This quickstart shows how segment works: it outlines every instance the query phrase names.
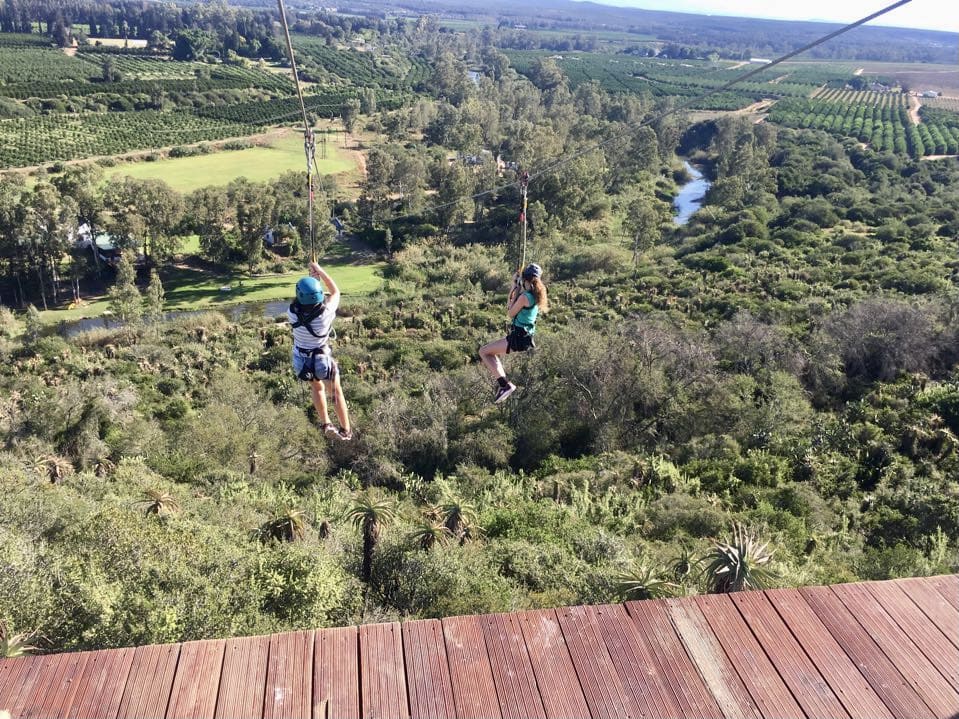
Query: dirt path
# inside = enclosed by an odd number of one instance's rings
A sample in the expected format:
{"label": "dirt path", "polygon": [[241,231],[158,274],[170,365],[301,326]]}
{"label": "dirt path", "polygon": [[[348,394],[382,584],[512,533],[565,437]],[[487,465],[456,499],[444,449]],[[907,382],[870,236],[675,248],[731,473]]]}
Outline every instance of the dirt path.
{"label": "dirt path", "polygon": [[914,125],[919,125],[921,120],[919,114],[919,110],[921,107],[921,103],[918,97],[911,95],[908,97],[909,113],[910,118]]}
{"label": "dirt path", "polygon": [[730,67],[726,69],[728,70],[735,70],[750,64],[749,61],[743,61]]}
{"label": "dirt path", "polygon": [[770,108],[777,100],[768,98],[756,102],[746,107],[732,112],[732,114],[739,115],[754,114],[764,112]]}

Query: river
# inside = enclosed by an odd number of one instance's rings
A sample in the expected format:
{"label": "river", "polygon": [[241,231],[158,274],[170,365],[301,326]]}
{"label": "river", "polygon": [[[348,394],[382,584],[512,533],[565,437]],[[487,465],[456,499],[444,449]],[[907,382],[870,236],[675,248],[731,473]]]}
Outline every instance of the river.
{"label": "river", "polygon": [[685,159],[683,165],[692,178],[689,182],[682,186],[673,201],[676,212],[674,223],[678,225],[683,225],[687,223],[692,215],[701,207],[706,193],[711,183],[705,176]]}

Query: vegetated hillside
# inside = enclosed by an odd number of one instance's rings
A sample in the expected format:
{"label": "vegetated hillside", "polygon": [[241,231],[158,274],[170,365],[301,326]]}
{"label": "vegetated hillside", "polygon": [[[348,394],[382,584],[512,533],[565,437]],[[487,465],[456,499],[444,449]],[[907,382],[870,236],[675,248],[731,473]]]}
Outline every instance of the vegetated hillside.
{"label": "vegetated hillside", "polygon": [[[383,288],[368,299],[343,302],[336,346],[357,434],[353,442],[330,444],[312,425],[307,392],[291,375],[289,327],[252,316],[233,323],[216,314],[93,332],[69,340],[41,334],[36,314],[3,312],[0,348],[0,619],[10,632],[34,631],[42,649],[102,647],[411,616],[426,617],[732,588],[715,571],[715,542],[732,539],[734,522],[756,539],[753,580],[781,586],[954,571],[959,529],[959,384],[955,325],[959,176],[956,161],[918,161],[809,128],[787,129],[734,117],[692,126],[679,115],[660,116],[671,100],[604,90],[597,82],[571,86],[557,66],[544,60],[521,77],[497,49],[455,36],[426,34],[419,42],[434,44],[428,88],[401,108],[354,107],[352,120],[371,132],[362,198],[336,207],[351,229],[390,258]],[[159,263],[169,262],[182,234],[197,234],[203,262],[216,269],[251,271],[274,261],[263,247],[262,226],[282,227],[289,253],[305,262],[303,176],[199,190],[185,198],[158,183],[101,182],[86,167],[0,183],[0,260],[6,301],[37,302],[96,268],[67,244],[80,212]],[[492,406],[492,383],[475,358],[477,346],[504,333],[504,295],[519,256],[519,191],[483,157],[482,148],[532,170],[553,167],[530,182],[528,257],[544,265],[554,307],[540,322],[535,353],[506,358],[518,391],[505,405]],[[676,149],[705,166],[714,181],[705,206],[684,228],[671,225],[668,199],[683,175]],[[112,296],[116,313],[134,320],[141,309],[131,262],[123,261]],[[325,217],[337,189],[326,184],[316,198]],[[151,281],[148,312],[160,315],[163,295]],[[464,58],[483,75],[471,83]]]}
{"label": "vegetated hillside", "polygon": [[[622,574],[657,594],[656,576],[692,592],[708,585],[684,553],[702,554],[738,520],[772,545],[777,584],[804,584],[949,571],[959,533],[956,486],[959,423],[953,288],[956,164],[908,163],[837,142],[820,133],[784,131],[773,141],[748,125],[723,125],[710,145],[717,161],[711,207],[632,267],[628,252],[610,243],[542,230],[532,255],[546,265],[556,309],[544,318],[537,353],[507,359],[521,392],[504,407],[490,405],[488,380],[472,359],[477,344],[498,333],[508,271],[498,248],[427,243],[396,253],[386,288],[370,301],[344,305],[337,348],[358,433],[354,442],[329,445],[309,423],[306,394],[290,373],[288,329],[282,324],[248,319],[234,326],[215,313],[153,327],[89,332],[76,338],[13,336],[20,322],[4,314],[2,505],[0,615],[17,629],[38,629],[42,645],[63,649],[251,633],[288,627],[606,601],[629,589]],[[364,545],[360,527],[371,514],[379,519],[376,546]],[[362,580],[364,551],[371,552],[370,581]]]}

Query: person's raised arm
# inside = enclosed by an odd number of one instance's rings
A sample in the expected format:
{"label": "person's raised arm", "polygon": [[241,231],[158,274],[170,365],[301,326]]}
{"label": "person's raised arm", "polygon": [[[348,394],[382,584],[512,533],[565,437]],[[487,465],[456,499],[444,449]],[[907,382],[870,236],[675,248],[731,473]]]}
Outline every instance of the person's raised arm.
{"label": "person's raised arm", "polygon": [[311,262],[309,266],[309,271],[311,276],[322,281],[330,295],[330,301],[337,302],[340,296],[340,290],[330,275],[321,267],[315,262]]}
{"label": "person's raised arm", "polygon": [[517,288],[514,287],[514,291],[511,291],[508,313],[508,318],[513,319],[523,309],[529,307],[530,303],[528,295]]}

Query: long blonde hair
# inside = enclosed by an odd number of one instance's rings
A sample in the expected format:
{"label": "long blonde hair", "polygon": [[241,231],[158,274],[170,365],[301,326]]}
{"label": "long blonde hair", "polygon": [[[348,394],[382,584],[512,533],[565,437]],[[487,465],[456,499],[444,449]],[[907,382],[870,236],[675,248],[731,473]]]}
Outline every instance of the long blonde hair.
{"label": "long blonde hair", "polygon": [[545,285],[540,278],[536,277],[526,281],[529,286],[529,290],[534,296],[536,300],[536,305],[541,313],[549,312],[549,303],[547,295],[547,290]]}

